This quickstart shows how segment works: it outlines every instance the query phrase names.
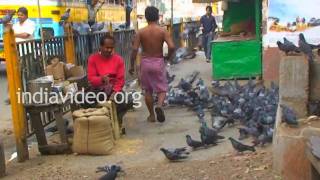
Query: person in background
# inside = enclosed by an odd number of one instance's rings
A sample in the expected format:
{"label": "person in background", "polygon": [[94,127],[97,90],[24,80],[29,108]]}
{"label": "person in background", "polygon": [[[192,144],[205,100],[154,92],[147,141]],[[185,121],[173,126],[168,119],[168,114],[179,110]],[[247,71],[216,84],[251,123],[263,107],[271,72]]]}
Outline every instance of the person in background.
{"label": "person in background", "polygon": [[200,20],[202,32],[203,34],[203,41],[202,41],[206,58],[206,59],[209,64],[211,57],[211,41],[214,39],[215,31],[217,27],[216,21],[214,16],[212,14],[212,8],[211,6],[207,6],[206,9],[206,14],[202,16]]}
{"label": "person in background", "polygon": [[35,22],[31,21],[33,20],[28,19],[28,10],[24,7],[20,7],[17,12],[18,18],[18,22],[13,25],[13,28],[16,39],[16,42],[20,42],[33,39],[34,38],[33,35],[35,31]]}
{"label": "person in background", "polygon": [[[170,60],[175,50],[174,43],[169,33],[163,28],[158,25],[159,15],[159,11],[156,7],[150,6],[145,9],[145,16],[148,23],[148,26],[138,31],[135,36],[131,58],[131,66],[129,71],[131,75],[134,73],[134,69],[136,58],[140,46],[141,44],[142,49],[140,67],[140,74],[141,86],[145,93],[145,101],[149,111],[149,115],[147,121],[151,122],[155,122],[155,111],[159,122],[165,122],[165,117],[163,109],[162,109],[168,88],[168,83],[166,73],[166,68],[165,59],[163,56],[163,46],[165,41],[168,46],[168,57],[165,58]],[[153,109],[153,93],[157,93],[158,99],[157,105],[155,109]]]}
{"label": "person in background", "polygon": [[[18,20],[18,22],[13,25],[12,28],[14,32],[16,42],[21,42],[33,39],[34,38],[33,35],[35,31],[35,23],[29,19],[28,18],[28,10],[24,7],[20,7],[17,12]],[[10,98],[9,98],[5,100],[5,104],[9,105],[10,103]]]}
{"label": "person in background", "polygon": [[87,6],[88,12],[88,23],[90,27],[96,23],[96,15],[97,13],[101,8],[105,2],[106,1],[100,0],[92,0],[92,2]]}

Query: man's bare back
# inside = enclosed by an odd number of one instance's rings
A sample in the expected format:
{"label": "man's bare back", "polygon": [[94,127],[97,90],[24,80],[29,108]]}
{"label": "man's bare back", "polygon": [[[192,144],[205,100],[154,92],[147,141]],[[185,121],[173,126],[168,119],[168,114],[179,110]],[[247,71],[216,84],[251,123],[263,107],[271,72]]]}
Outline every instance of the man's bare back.
{"label": "man's bare back", "polygon": [[144,57],[163,57],[163,46],[164,42],[166,42],[168,46],[168,54],[167,58],[170,60],[175,50],[174,42],[173,41],[170,35],[164,28],[160,27],[157,23],[153,22],[150,22],[148,26],[138,31],[134,39],[131,56],[131,64],[129,72],[133,75],[135,60],[140,46],[140,44],[142,48],[142,52],[141,56]]}
{"label": "man's bare back", "polygon": [[159,26],[154,24],[152,24],[138,31],[139,36],[142,49],[142,56],[151,57],[163,57],[163,45],[165,41],[165,30]]}
{"label": "man's bare back", "polygon": [[163,57],[163,45],[165,41],[168,45],[169,50],[170,49],[174,49],[174,44],[169,34],[165,29],[154,23],[150,24],[146,27],[138,31],[136,40],[133,47],[137,47],[138,43],[140,45],[141,43],[142,51],[142,56],[149,57]]}

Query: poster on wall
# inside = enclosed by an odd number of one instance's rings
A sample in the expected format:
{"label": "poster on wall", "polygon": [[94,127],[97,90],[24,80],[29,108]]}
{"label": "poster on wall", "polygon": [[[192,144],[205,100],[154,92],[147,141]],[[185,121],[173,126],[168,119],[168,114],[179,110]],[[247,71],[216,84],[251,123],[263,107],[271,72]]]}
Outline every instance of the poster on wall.
{"label": "poster on wall", "polygon": [[269,0],[268,10],[267,33],[264,37],[263,41],[264,43],[264,47],[277,47],[276,42],[279,41],[283,42],[283,37],[285,37],[297,45],[298,43],[298,34],[303,33],[306,39],[309,43],[316,44],[320,44],[320,5],[319,0]]}

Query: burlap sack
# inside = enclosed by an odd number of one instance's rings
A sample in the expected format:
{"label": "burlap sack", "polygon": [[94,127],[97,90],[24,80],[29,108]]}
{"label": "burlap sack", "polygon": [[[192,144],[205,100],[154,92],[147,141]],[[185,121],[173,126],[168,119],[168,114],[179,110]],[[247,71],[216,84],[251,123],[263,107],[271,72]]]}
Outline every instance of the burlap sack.
{"label": "burlap sack", "polygon": [[110,118],[106,116],[91,116],[89,117],[82,117],[75,119],[74,126],[73,152],[81,154],[100,155],[108,155],[114,146],[114,139],[113,137]]}
{"label": "burlap sack", "polygon": [[81,109],[73,112],[73,115],[74,119],[82,117],[99,116],[106,116],[110,117],[110,112],[108,108],[107,107],[103,107],[101,108],[97,108]]}
{"label": "burlap sack", "polygon": [[63,81],[66,79],[67,71],[65,64],[61,62],[58,63],[54,65],[48,65],[46,69],[47,76],[48,75],[53,75],[54,79],[54,80],[58,80]]}

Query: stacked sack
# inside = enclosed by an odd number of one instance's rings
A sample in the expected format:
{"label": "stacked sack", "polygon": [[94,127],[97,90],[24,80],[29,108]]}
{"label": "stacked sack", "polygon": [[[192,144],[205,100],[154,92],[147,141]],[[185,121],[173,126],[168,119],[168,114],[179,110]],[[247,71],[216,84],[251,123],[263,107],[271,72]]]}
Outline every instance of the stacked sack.
{"label": "stacked sack", "polygon": [[105,106],[101,108],[97,108],[83,109],[78,110],[73,113],[74,121],[74,131],[73,148],[73,152],[81,154],[102,155],[108,155],[111,151],[114,146],[114,139],[112,131],[111,117],[110,112]]}

